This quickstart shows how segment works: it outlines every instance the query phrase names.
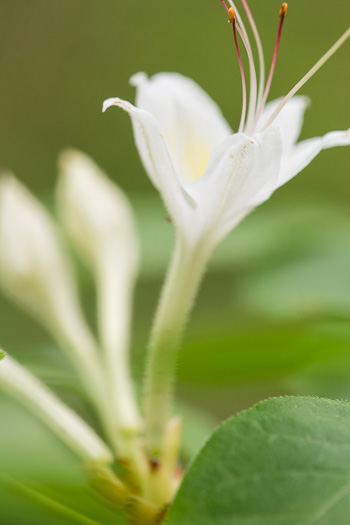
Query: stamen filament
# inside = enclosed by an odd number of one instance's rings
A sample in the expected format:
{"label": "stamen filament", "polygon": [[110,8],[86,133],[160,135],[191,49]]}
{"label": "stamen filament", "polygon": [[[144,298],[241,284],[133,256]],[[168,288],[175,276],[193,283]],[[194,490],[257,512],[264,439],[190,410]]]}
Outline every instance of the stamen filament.
{"label": "stamen filament", "polygon": [[244,45],[247,52],[249,64],[250,72],[250,89],[249,106],[247,127],[247,131],[249,134],[254,122],[254,118],[256,106],[257,90],[257,79],[255,65],[252,50],[250,43],[249,38],[242,20],[233,1],[229,0],[229,4],[232,6],[235,11],[238,24],[236,24],[236,28],[242,39]]}
{"label": "stamen filament", "polygon": [[292,89],[281,102],[276,109],[272,115],[261,130],[263,131],[270,126],[286,104],[315,73],[334,55],[337,51],[350,37],[350,26],[345,32],[337,41],[310,70]]}
{"label": "stamen filament", "polygon": [[252,14],[249,8],[248,4],[246,0],[241,0],[251,26],[252,31],[254,36],[257,48],[259,61],[259,70],[260,75],[259,82],[259,90],[257,102],[257,105],[259,108],[263,94],[265,81],[265,64],[263,50],[261,41],[259,33]]}
{"label": "stamen filament", "polygon": [[255,120],[255,127],[265,106],[270,90],[274,74],[278,53],[280,42],[283,25],[288,6],[287,4],[283,4],[280,11],[280,21],[279,26],[275,48],[272,62],[267,82],[263,96],[261,101],[259,105]]}
{"label": "stamen filament", "polygon": [[220,0],[228,15],[229,15],[229,9],[224,0]]}
{"label": "stamen filament", "polygon": [[[247,100],[247,95],[245,75],[238,43],[236,27],[236,16],[235,14],[232,22],[233,32],[235,43],[239,64],[241,74],[242,82],[242,98],[243,96],[242,105],[242,110],[240,123],[238,132],[241,133],[243,130],[246,116]],[[230,8],[232,9],[234,13],[234,8]]]}

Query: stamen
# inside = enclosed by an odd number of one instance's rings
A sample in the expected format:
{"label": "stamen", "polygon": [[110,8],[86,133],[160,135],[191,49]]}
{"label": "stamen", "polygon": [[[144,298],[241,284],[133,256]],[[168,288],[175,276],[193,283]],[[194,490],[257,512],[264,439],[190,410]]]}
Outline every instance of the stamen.
{"label": "stamen", "polygon": [[254,36],[257,48],[259,60],[260,77],[259,82],[259,90],[257,102],[257,107],[259,107],[263,95],[265,80],[265,64],[263,50],[261,41],[259,33],[253,17],[246,0],[241,0],[251,26],[252,31]]}
{"label": "stamen", "polygon": [[229,9],[224,0],[220,0],[228,15],[229,15]]}
{"label": "stamen", "polygon": [[347,30],[329,50],[292,89],[287,95],[281,102],[276,109],[270,118],[261,130],[263,131],[270,126],[286,104],[315,73],[333,56],[336,52],[350,37],[350,26]]}
{"label": "stamen", "polygon": [[239,49],[237,36],[236,25],[236,14],[234,8],[230,8],[229,18],[233,17],[232,18],[232,22],[233,32],[235,43],[239,64],[241,74],[242,82],[242,94],[243,98],[242,103],[242,110],[240,123],[238,132],[240,133],[243,131],[245,120],[246,115],[247,99],[246,88],[246,84],[243,66],[241,56]]}
{"label": "stamen", "polygon": [[[225,0],[220,0],[229,16],[229,21],[233,26],[233,20],[236,20],[235,25],[234,32],[237,30],[241,38],[247,52],[250,69],[250,76],[251,80],[250,85],[250,94],[249,111],[252,122],[254,118],[257,90],[257,81],[254,60],[251,47],[248,36],[241,18],[232,0],[228,0],[231,6],[230,10],[227,6]],[[242,115],[244,114],[244,119],[245,121],[246,110],[246,93],[243,100]],[[240,68],[242,66],[241,77],[243,70],[242,60],[240,63]],[[244,91],[246,92],[246,84],[244,78]],[[243,121],[242,129],[243,131],[244,123]],[[237,42],[236,48],[237,50],[238,43]]]}
{"label": "stamen", "polygon": [[280,21],[279,26],[275,48],[272,62],[266,87],[255,118],[255,127],[257,123],[265,106],[271,86],[276,65],[281,36],[284,21],[288,8],[288,4],[283,3],[279,13]]}
{"label": "stamen", "polygon": [[236,24],[236,28],[238,32],[242,39],[244,45],[247,52],[249,64],[250,74],[250,89],[249,106],[247,128],[247,134],[251,133],[253,125],[256,106],[257,90],[257,79],[255,65],[251,46],[249,40],[249,38],[244,26],[243,22],[235,5],[232,0],[228,0],[230,5],[235,9],[237,18],[238,24]]}

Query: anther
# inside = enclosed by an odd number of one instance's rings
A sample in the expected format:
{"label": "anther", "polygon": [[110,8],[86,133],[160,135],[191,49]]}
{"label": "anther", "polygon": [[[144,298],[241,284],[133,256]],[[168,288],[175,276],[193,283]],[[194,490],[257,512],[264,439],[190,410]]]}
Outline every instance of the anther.
{"label": "anther", "polygon": [[229,17],[229,21],[231,25],[232,24],[236,21],[236,13],[234,8],[232,7],[230,8],[229,9],[228,13]]}
{"label": "anther", "polygon": [[283,3],[280,10],[279,15],[280,18],[285,17],[287,13],[288,9],[288,5],[287,3]]}

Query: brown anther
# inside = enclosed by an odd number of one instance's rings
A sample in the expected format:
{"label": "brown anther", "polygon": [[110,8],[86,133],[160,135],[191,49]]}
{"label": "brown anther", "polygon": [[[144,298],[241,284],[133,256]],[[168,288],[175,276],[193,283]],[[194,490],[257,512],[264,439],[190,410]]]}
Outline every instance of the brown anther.
{"label": "brown anther", "polygon": [[288,9],[288,5],[287,3],[283,3],[280,9],[279,15],[280,19],[281,17],[285,17],[287,13]]}
{"label": "brown anther", "polygon": [[160,469],[161,465],[159,461],[155,459],[149,459],[149,466],[152,473],[154,473],[158,471]]}
{"label": "brown anther", "polygon": [[231,7],[228,12],[229,16],[229,20],[230,24],[234,24],[233,23],[236,19],[236,13],[234,8],[232,7]]}

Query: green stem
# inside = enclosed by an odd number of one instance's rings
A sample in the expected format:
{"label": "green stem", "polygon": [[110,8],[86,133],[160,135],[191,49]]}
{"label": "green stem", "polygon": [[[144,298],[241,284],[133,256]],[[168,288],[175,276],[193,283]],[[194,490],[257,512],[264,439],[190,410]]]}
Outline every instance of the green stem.
{"label": "green stem", "polygon": [[178,349],[185,324],[190,312],[202,278],[209,255],[208,249],[204,250],[202,246],[190,247],[179,237],[177,240],[174,254],[161,295],[151,335],[144,385],[144,406],[146,425],[146,445],[150,455],[157,458],[161,455],[164,432],[171,414],[171,406],[172,402]]}

